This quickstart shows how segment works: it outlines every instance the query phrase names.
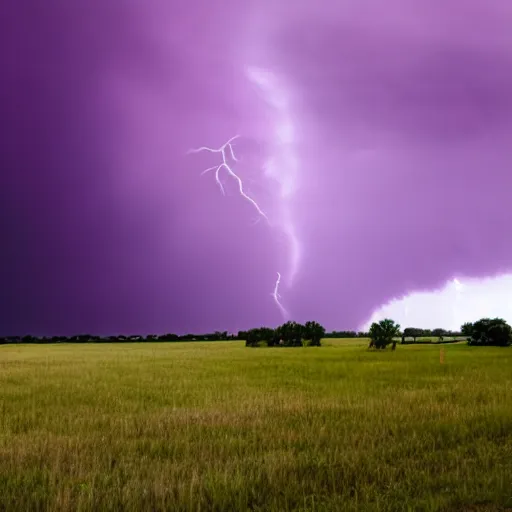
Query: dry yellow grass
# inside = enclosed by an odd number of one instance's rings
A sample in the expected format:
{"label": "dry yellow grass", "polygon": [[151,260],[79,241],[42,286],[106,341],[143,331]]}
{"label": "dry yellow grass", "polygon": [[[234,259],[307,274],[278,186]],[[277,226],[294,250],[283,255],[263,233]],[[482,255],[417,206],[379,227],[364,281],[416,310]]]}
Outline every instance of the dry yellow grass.
{"label": "dry yellow grass", "polygon": [[439,365],[439,346],[398,346],[396,352],[368,352],[362,340],[349,342],[328,340],[323,348],[273,349],[246,349],[242,343],[200,343],[92,345],[0,346],[0,510],[298,510],[307,511],[348,510],[500,510],[512,505],[512,349],[473,348],[462,345],[445,346],[445,364]]}

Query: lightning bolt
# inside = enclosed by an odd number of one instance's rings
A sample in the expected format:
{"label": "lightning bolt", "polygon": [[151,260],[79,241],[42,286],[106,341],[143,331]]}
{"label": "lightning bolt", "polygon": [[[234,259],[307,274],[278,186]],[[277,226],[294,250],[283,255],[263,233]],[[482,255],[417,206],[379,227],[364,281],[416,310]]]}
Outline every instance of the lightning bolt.
{"label": "lightning bolt", "polygon": [[[256,222],[264,219],[271,227],[280,229],[288,238],[290,255],[286,273],[287,286],[291,286],[298,272],[301,261],[301,247],[295,222],[295,213],[290,201],[297,190],[300,168],[296,145],[295,125],[292,109],[292,96],[289,89],[275,73],[268,69],[248,65],[245,69],[247,78],[256,85],[256,89],[263,98],[267,107],[271,109],[273,120],[273,128],[270,145],[272,154],[266,161],[263,167],[264,176],[274,181],[280,204],[278,216],[273,218],[272,224],[267,215],[256,201],[245,192],[243,179],[235,172],[234,166],[238,161],[232,143],[241,136],[235,135],[218,148],[204,146],[189,150],[189,153],[209,152],[221,155],[221,162],[202,171],[201,175],[213,172],[221,193],[226,195],[220,172],[225,171],[229,177],[237,182],[239,194],[242,198],[251,204],[258,214]],[[289,318],[289,314],[281,302],[279,291],[282,275],[278,272],[272,297],[284,318]]]}
{"label": "lightning bolt", "polygon": [[255,200],[245,193],[242,179],[233,171],[232,166],[228,163],[228,159],[226,154],[228,149],[231,158],[234,162],[238,162],[233,147],[233,141],[239,138],[239,135],[235,135],[219,148],[212,148],[204,146],[194,149],[189,150],[188,154],[201,152],[220,153],[222,157],[222,162],[218,165],[209,168],[203,171],[201,175],[214,171],[215,173],[215,179],[223,195],[225,195],[225,191],[220,178],[220,173],[223,168],[238,184],[239,194],[255,208],[259,215],[269,222],[268,217]]}
{"label": "lightning bolt", "polygon": [[[243,182],[239,175],[235,173],[229,161],[238,162],[233,147],[233,142],[241,136],[236,135],[218,148],[213,148],[206,146],[188,150],[188,154],[201,153],[199,152],[220,153],[223,161],[219,164],[208,168],[201,172],[201,176],[210,172],[214,172],[216,181],[223,195],[225,195],[225,190],[220,177],[221,170],[224,169],[230,177],[234,179],[237,183],[240,196],[250,203],[254,207],[261,218],[263,218],[270,224],[269,218],[255,200],[245,193]],[[272,297],[285,319],[289,315],[280,301],[279,287],[281,280],[281,274],[277,271],[277,279]],[[230,160],[228,161],[227,151],[229,151]]]}
{"label": "lightning bolt", "polygon": [[281,297],[279,293],[279,289],[281,281],[281,275],[278,271],[277,274],[277,279],[275,283],[274,290],[272,294],[274,301],[280,310],[284,318],[288,318],[288,313],[280,301]]}

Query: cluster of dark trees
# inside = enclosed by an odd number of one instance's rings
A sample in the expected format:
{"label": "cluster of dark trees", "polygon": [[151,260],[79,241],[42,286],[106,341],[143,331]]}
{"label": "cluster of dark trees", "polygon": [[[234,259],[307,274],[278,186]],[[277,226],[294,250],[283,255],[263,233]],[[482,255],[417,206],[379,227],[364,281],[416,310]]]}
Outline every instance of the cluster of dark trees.
{"label": "cluster of dark trees", "polygon": [[474,346],[499,346],[503,347],[512,345],[512,328],[506,321],[500,318],[496,318],[492,319],[488,318],[484,318],[474,323],[465,323],[460,330],[468,337],[468,344]]}
{"label": "cluster of dark trees", "polygon": [[466,323],[461,327],[460,332],[449,331],[442,329],[427,330],[412,328],[405,328],[401,333],[400,326],[390,319],[386,319],[372,324],[369,331],[370,343],[369,348],[384,349],[391,344],[394,351],[398,340],[401,336],[401,344],[406,343],[405,338],[412,337],[415,343],[417,337],[438,337],[439,341],[446,337],[450,337],[452,342],[462,339],[466,339],[469,345],[476,346],[512,346],[512,329],[505,320],[498,318],[484,318],[474,323]]}
{"label": "cluster of dark trees", "polygon": [[269,346],[267,347],[280,346],[288,347],[311,346],[320,346],[322,337],[323,339],[326,333],[325,328],[315,321],[308,321],[303,325],[294,321],[290,321],[274,329],[265,327],[252,329],[248,331],[242,331],[238,333],[238,337],[246,340],[246,346],[250,347]]}

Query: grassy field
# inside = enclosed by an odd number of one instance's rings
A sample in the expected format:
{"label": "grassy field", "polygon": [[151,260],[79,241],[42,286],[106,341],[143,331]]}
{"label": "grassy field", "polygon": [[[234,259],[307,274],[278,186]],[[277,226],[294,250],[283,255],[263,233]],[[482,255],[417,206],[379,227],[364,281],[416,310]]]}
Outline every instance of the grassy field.
{"label": "grassy field", "polygon": [[476,348],[463,345],[444,345],[445,364],[439,364],[440,347],[408,345],[381,353],[367,351],[365,340],[328,340],[323,348],[251,349],[238,342],[226,343],[0,346],[0,510],[78,510],[89,511],[116,510],[322,511],[341,510],[365,511],[504,510],[512,505],[512,349]]}

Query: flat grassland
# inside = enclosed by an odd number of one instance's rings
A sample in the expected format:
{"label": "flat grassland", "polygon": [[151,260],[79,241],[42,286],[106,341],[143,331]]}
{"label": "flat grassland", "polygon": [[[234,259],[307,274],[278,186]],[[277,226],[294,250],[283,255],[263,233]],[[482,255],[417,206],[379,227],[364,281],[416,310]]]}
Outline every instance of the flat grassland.
{"label": "flat grassland", "polygon": [[325,340],[322,348],[246,348],[239,342],[0,346],[0,510],[124,510],[321,511],[342,510],[365,511],[504,510],[512,505],[512,349],[469,347],[465,345],[444,345],[445,363],[440,365],[440,346],[398,346],[396,351],[368,352],[364,340]]}

